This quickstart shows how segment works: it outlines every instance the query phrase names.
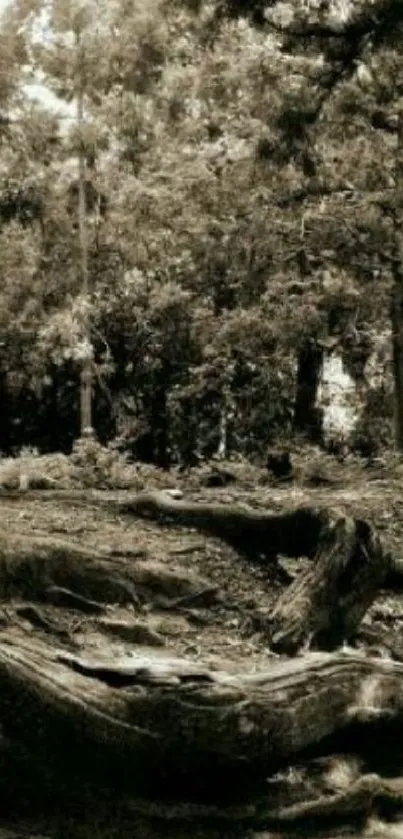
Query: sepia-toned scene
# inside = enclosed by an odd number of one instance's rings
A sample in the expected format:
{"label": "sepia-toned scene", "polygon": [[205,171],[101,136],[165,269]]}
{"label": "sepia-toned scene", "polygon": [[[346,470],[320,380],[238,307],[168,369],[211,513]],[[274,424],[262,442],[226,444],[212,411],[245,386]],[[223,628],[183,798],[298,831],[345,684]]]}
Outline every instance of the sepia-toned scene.
{"label": "sepia-toned scene", "polygon": [[390,0],[0,0],[0,839],[403,839],[403,1]]}

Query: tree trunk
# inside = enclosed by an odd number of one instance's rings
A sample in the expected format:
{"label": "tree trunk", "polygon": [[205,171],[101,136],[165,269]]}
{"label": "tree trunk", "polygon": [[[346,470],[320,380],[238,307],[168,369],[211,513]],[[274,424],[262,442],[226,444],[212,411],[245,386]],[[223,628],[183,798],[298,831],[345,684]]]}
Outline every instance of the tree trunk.
{"label": "tree trunk", "polygon": [[261,559],[264,555],[273,560],[279,555],[315,557],[315,563],[280,598],[269,620],[269,630],[273,647],[290,654],[307,644],[331,649],[352,638],[367,610],[375,598],[389,571],[390,564],[374,528],[364,521],[343,516],[332,510],[317,510],[307,507],[277,515],[223,505],[200,504],[174,500],[162,493],[140,495],[128,502],[125,509],[136,514],[156,516],[165,514],[179,523],[190,525],[220,536],[245,553]]}
{"label": "tree trunk", "polygon": [[197,465],[199,461],[198,454],[198,436],[199,424],[197,415],[197,411],[193,395],[184,395],[180,401],[180,422],[176,424],[176,448],[181,466],[185,469]]}
{"label": "tree trunk", "polygon": [[323,349],[319,347],[313,342],[306,342],[298,352],[296,391],[294,410],[294,430],[303,434],[312,442],[320,443],[322,438],[322,412],[317,406],[317,397],[323,361]]}
{"label": "tree trunk", "polygon": [[160,468],[167,469],[171,465],[171,461],[169,447],[169,426],[167,396],[167,391],[165,387],[160,385],[156,385],[151,400],[149,420],[153,441],[153,462]]}
{"label": "tree trunk", "polygon": [[274,649],[291,654],[299,649],[303,644],[332,649],[354,636],[365,613],[375,599],[388,571],[388,562],[375,531],[367,522],[345,517],[330,517],[328,524],[324,526],[319,536],[319,542],[314,564],[289,587],[280,597],[271,616],[271,645]]}
{"label": "tree trunk", "polygon": [[403,231],[402,227],[403,221],[403,113],[399,115],[396,161],[396,203],[394,215],[395,257],[392,263],[393,281],[390,310],[392,333],[392,360],[394,383],[395,407],[394,417],[395,425],[395,444],[398,451],[403,451]]}
{"label": "tree trunk", "polygon": [[[79,135],[78,166],[78,214],[80,261],[80,272],[84,305],[88,306],[88,254],[87,231],[87,215],[85,185],[85,170],[86,166],[84,141],[83,137],[84,121],[84,54],[80,30],[76,32],[76,49],[77,67],[76,71],[77,115],[77,127]],[[91,338],[88,313],[87,308],[82,314],[84,329],[84,338],[86,342],[85,353],[82,363],[80,393],[80,425],[82,438],[91,438],[94,432],[92,425],[92,378],[93,380]]]}

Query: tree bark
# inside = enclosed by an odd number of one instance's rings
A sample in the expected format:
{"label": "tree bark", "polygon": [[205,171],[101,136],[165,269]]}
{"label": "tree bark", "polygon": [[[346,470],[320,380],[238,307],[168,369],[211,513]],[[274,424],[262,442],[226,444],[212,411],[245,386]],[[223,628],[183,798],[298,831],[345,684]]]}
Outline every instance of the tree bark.
{"label": "tree bark", "polygon": [[334,517],[322,528],[314,564],[291,585],[279,598],[271,616],[271,645],[274,649],[291,654],[306,644],[324,649],[335,648],[355,635],[363,617],[375,599],[386,577],[388,569],[388,562],[376,533],[367,522],[345,517]]}
{"label": "tree bark", "polygon": [[403,232],[402,228],[403,220],[403,112],[399,116],[397,137],[396,168],[396,205],[394,215],[395,257],[392,264],[393,282],[391,294],[390,312],[392,331],[392,361],[394,384],[395,408],[395,444],[398,451],[403,451]]}
{"label": "tree bark", "polygon": [[343,730],[346,738],[351,725],[387,724],[392,718],[400,730],[403,723],[403,664],[377,659],[365,659],[362,655],[313,653],[291,661],[283,661],[259,673],[233,673],[159,652],[119,657],[115,654],[77,655],[12,627],[0,633],[0,704],[3,736],[22,746],[41,764],[64,776],[67,787],[78,777],[94,783],[118,783],[130,793],[155,789],[160,781],[165,790],[208,772],[206,787],[211,791],[226,771],[241,779],[252,772],[261,779],[287,761]]}
{"label": "tree bark", "polygon": [[323,350],[313,342],[304,344],[298,353],[296,391],[294,410],[294,430],[303,434],[312,442],[321,442],[322,436],[322,415],[320,410],[317,406],[317,397],[321,372],[323,363]]}

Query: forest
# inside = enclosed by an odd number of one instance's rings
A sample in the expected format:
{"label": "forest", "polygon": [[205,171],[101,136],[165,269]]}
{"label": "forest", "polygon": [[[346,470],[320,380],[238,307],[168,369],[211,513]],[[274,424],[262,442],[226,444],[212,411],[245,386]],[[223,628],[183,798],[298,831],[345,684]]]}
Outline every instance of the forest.
{"label": "forest", "polygon": [[[0,153],[1,321],[0,328],[1,450],[13,455],[24,447],[69,453],[80,434],[80,387],[92,393],[91,427],[102,445],[113,441],[133,458],[163,466],[191,466],[220,452],[260,459],[270,445],[301,437],[316,444],[323,443],[322,415],[316,400],[324,356],[337,352],[356,385],[363,409],[347,444],[365,458],[403,443],[403,390],[400,279],[402,161],[399,4],[376,2],[171,2],[40,3],[10,2],[3,14],[1,34],[1,146]],[[38,79],[64,106],[64,112],[29,94]],[[376,378],[369,376],[367,361],[375,354]]]}
{"label": "forest", "polygon": [[[389,0],[6,0],[0,11],[0,839],[191,839],[400,838],[403,830],[403,607],[403,2]],[[330,427],[327,412],[337,403],[331,388],[324,397],[326,366],[335,361],[349,377],[352,423]]]}

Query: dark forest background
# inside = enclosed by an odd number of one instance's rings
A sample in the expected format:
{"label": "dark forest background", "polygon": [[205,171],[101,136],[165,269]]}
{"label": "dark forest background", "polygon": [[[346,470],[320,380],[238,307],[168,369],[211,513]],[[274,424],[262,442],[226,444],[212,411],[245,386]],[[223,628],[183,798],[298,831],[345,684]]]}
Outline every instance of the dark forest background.
{"label": "dark forest background", "polygon": [[[359,422],[347,441],[349,448],[368,457],[387,447],[403,448],[403,6],[394,0],[319,3],[227,0],[133,0],[89,0],[85,2],[14,0],[3,13],[0,40],[0,444],[3,454],[15,454],[23,447],[69,452],[81,432],[83,372],[92,380],[92,429],[102,445],[112,441],[130,456],[166,467],[172,464],[191,465],[215,455],[263,458],[268,447],[302,439],[323,446],[323,418],[317,397],[324,357],[337,352],[355,382],[362,406]],[[44,99],[32,100],[30,84],[39,80],[65,104],[61,114]],[[375,355],[377,376],[369,376],[367,362]],[[381,336],[387,336],[381,353],[376,354]]]}

